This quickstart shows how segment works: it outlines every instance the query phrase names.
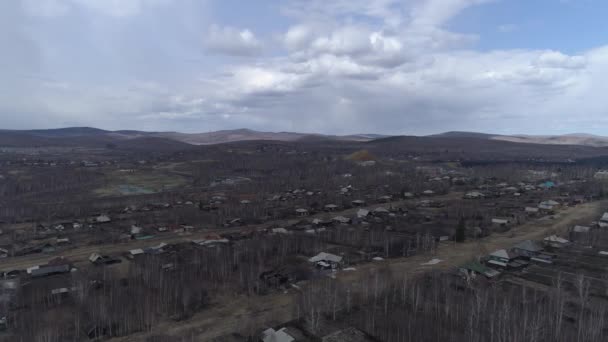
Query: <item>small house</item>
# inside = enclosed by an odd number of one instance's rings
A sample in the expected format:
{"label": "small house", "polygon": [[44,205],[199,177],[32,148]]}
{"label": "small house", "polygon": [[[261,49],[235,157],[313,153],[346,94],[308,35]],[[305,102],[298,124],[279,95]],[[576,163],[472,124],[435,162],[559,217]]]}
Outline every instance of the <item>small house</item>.
{"label": "small house", "polygon": [[386,215],[387,215],[391,212],[389,210],[383,207],[378,207],[373,210],[373,214],[377,216]]}
{"label": "small house", "polygon": [[307,216],[309,215],[309,211],[306,209],[302,208],[298,208],[297,210],[296,208],[296,212],[297,216],[304,217],[302,216]]}
{"label": "small house", "polygon": [[525,211],[526,214],[530,216],[534,216],[538,214],[540,212],[540,208],[536,207],[525,207],[524,211]]}
{"label": "small house", "polygon": [[513,253],[510,253],[510,252],[504,249],[500,249],[490,254],[487,263],[492,265],[493,266],[498,266],[503,268],[507,268],[508,264],[518,256]]}
{"label": "small house", "polygon": [[519,255],[524,257],[531,258],[539,254],[543,251],[543,247],[538,243],[534,241],[530,240],[526,240],[517,244],[513,247],[513,251]]}
{"label": "small house", "polygon": [[392,196],[388,195],[384,195],[386,196],[382,196],[378,198],[378,201],[383,203],[390,202],[392,200]]}
{"label": "small house", "polygon": [[607,228],[608,226],[608,212],[604,213],[599,222],[599,226],[602,228]]}
{"label": "small house", "polygon": [[484,194],[478,191],[473,191],[466,193],[464,196],[465,199],[479,199],[484,197]]}
{"label": "small house", "polygon": [[335,269],[342,266],[343,261],[343,257],[329,253],[322,252],[311,258],[310,257],[309,262],[314,264],[319,267],[324,268],[328,268],[327,265],[329,265],[329,268]]}
{"label": "small house", "polygon": [[111,218],[107,215],[100,215],[96,217],[95,220],[98,223],[106,223],[111,222]]}
{"label": "small house", "polygon": [[367,203],[363,200],[354,200],[350,203],[354,206],[363,206]]}
{"label": "small house", "polygon": [[359,209],[356,214],[358,218],[364,218],[368,216],[369,214],[369,210],[365,209]]}
{"label": "small house", "polygon": [[493,225],[502,227],[506,226],[510,224],[510,221],[507,219],[493,218],[491,221]]}
{"label": "small house", "polygon": [[337,216],[333,218],[332,217],[332,221],[335,223],[342,224],[347,224],[351,222],[351,219],[348,218],[343,216]]}
{"label": "small house", "polygon": [[264,342],[292,342],[297,340],[289,333],[288,328],[283,328],[275,331],[272,327],[262,332],[261,341]]}
{"label": "small house", "polygon": [[566,239],[559,237],[556,235],[552,235],[547,237],[543,240],[545,244],[554,248],[562,248],[567,246],[570,245],[570,241]]}
{"label": "small house", "polygon": [[271,231],[273,234],[287,234],[290,232],[284,228],[275,228],[271,229]]}
{"label": "small house", "polygon": [[324,209],[329,212],[332,212],[337,210],[338,208],[338,206],[334,204],[328,204],[324,206]]}

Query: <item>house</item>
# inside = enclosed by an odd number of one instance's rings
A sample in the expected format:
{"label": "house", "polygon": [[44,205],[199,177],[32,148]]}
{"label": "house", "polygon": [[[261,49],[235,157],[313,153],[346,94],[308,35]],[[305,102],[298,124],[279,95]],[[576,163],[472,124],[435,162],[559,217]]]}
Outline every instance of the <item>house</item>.
{"label": "house", "polygon": [[388,195],[384,195],[386,196],[382,196],[378,198],[378,201],[383,203],[390,202],[392,200],[392,196]]}
{"label": "house", "polygon": [[9,256],[9,251],[7,249],[1,248],[0,249],[0,259],[5,258]]}
{"label": "house", "polygon": [[543,247],[538,243],[534,241],[530,240],[526,240],[517,244],[513,247],[513,251],[523,257],[531,258],[539,254],[543,251]]}
{"label": "house", "polygon": [[556,248],[562,248],[566,246],[570,245],[570,241],[566,239],[559,237],[556,235],[552,235],[547,237],[543,240],[546,245]]}
{"label": "house", "polygon": [[275,330],[272,328],[270,328],[262,332],[261,341],[266,342],[291,342],[296,341],[294,337],[290,335],[287,328],[283,328],[279,330]]}
{"label": "house", "polygon": [[309,215],[309,211],[306,209],[302,208],[298,208],[297,210],[296,208],[296,212],[297,216],[307,216]]}
{"label": "house", "polygon": [[350,219],[343,216],[335,216],[337,217],[333,217],[332,220],[334,223],[343,224],[347,224],[351,222],[351,220]]}
{"label": "house", "polygon": [[357,212],[357,217],[359,218],[363,218],[368,216],[369,214],[369,210],[365,209],[359,209]]}
{"label": "house", "polygon": [[525,207],[524,212],[530,216],[532,216],[538,214],[540,212],[540,208],[536,207]]}
{"label": "house", "polygon": [[465,199],[476,199],[483,198],[484,196],[484,194],[478,191],[473,191],[466,193],[464,196]]}
{"label": "house", "polygon": [[95,220],[98,223],[106,223],[111,222],[111,218],[107,215],[100,215],[96,217]]}
{"label": "house", "polygon": [[68,238],[57,238],[56,240],[56,244],[59,245],[66,245],[70,243],[70,239]]}
{"label": "house", "polygon": [[599,226],[602,228],[607,228],[608,226],[608,212],[604,213],[599,222]]}
{"label": "house", "polygon": [[539,211],[546,212],[546,213],[553,212],[554,210],[554,206],[545,204],[539,204],[538,207]]}
{"label": "house", "polygon": [[551,189],[555,187],[556,186],[555,182],[551,181],[547,181],[538,185],[540,186],[538,187],[545,189]]}
{"label": "house", "polygon": [[66,273],[71,271],[71,263],[67,259],[60,257],[50,260],[46,265],[42,265],[31,267],[26,270],[27,274],[29,274],[33,277],[41,277],[55,274]]}
{"label": "house", "polygon": [[273,234],[287,234],[290,232],[284,228],[275,228],[271,229],[271,231]]}
{"label": "house", "polygon": [[500,267],[507,268],[508,264],[518,256],[513,253],[510,253],[510,252],[504,249],[500,249],[490,254],[487,263],[492,265],[493,266],[498,266]]}
{"label": "house", "polygon": [[590,227],[577,225],[574,227],[573,227],[572,231],[576,233],[588,233],[590,231]]}
{"label": "house", "polygon": [[497,226],[501,226],[502,227],[506,226],[510,224],[510,221],[507,219],[505,219],[493,218],[491,221],[493,225]]}
{"label": "house", "polygon": [[414,194],[410,192],[406,192],[404,193],[403,194],[403,198],[408,199],[414,198]]}
{"label": "house", "polygon": [[89,261],[92,263],[96,265],[108,265],[120,263],[123,261],[119,258],[116,258],[105,255],[103,255],[96,253],[92,253],[89,257]]}
{"label": "house", "polygon": [[560,205],[560,203],[554,200],[548,200],[541,202],[540,205],[550,206],[555,207]]}
{"label": "house", "polygon": [[314,264],[323,268],[330,268],[335,269],[342,265],[343,261],[343,257],[332,254],[330,253],[322,252],[313,257],[309,258],[309,262]]}
{"label": "house", "polygon": [[374,215],[388,215],[390,213],[389,210],[383,207],[378,207],[374,209],[373,212]]}
{"label": "house", "polygon": [[133,235],[137,235],[141,233],[142,232],[142,228],[134,225],[132,225],[130,229],[130,234]]}
{"label": "house", "polygon": [[143,249],[132,249],[134,250],[130,250],[128,256],[129,258],[133,259],[137,256],[142,255],[145,253]]}
{"label": "house", "polygon": [[220,236],[216,235],[209,235],[205,237],[206,238],[196,240],[192,240],[192,243],[196,244],[196,245],[208,247],[213,247],[219,244],[225,244],[229,243],[229,240],[225,238],[221,238]]}
{"label": "house", "polygon": [[334,204],[328,204],[324,206],[324,209],[327,211],[332,212],[338,209],[338,206]]}
{"label": "house", "polygon": [[423,190],[423,195],[430,196],[434,195],[436,193],[432,190],[425,190],[424,192]]}
{"label": "house", "polygon": [[367,203],[363,200],[354,200],[350,203],[354,206],[363,206]]}

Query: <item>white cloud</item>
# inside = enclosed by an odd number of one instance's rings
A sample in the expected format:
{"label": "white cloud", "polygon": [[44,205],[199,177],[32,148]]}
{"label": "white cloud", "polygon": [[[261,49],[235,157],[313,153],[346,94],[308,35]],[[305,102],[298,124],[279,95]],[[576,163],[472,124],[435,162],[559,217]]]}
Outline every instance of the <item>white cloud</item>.
{"label": "white cloud", "polygon": [[204,47],[210,52],[235,56],[252,56],[260,53],[262,49],[262,44],[249,29],[238,29],[231,27],[221,27],[216,25],[212,25],[204,40]]}
{"label": "white cloud", "polygon": [[560,52],[556,51],[548,51],[543,53],[539,56],[537,60],[537,64],[542,67],[555,68],[578,69],[585,67],[586,63],[585,57],[581,56],[568,56]]}
{"label": "white cloud", "polygon": [[[158,130],[205,130],[242,127],[267,130],[289,130],[340,133],[370,132],[423,134],[451,130],[478,130],[504,132],[544,133],[548,130],[575,131],[590,130],[608,119],[604,98],[604,81],[608,76],[608,47],[568,54],[558,50],[515,49],[482,51],[475,49],[476,35],[454,32],[447,23],[468,7],[487,2],[483,0],[331,0],[296,1],[284,8],[287,18],[263,18],[267,22],[286,20],[285,25],[258,28],[252,21],[227,25],[219,16],[203,22],[195,11],[185,11],[178,2],[165,2],[167,11],[147,11],[150,6],[162,2],[130,1],[41,0],[24,2],[24,7],[0,1],[0,40],[6,53],[0,55],[0,74],[5,81],[0,86],[0,123],[3,127],[52,126],[71,124]],[[70,38],[79,38],[74,47],[60,39],[66,32],[45,25],[51,21],[37,16],[65,16],[64,20],[81,20],[77,15],[95,19],[92,26],[78,26],[82,33],[65,24]],[[261,32],[280,37],[278,49]],[[156,26],[163,18],[172,18],[163,27]],[[236,59],[225,55],[257,57]]]}

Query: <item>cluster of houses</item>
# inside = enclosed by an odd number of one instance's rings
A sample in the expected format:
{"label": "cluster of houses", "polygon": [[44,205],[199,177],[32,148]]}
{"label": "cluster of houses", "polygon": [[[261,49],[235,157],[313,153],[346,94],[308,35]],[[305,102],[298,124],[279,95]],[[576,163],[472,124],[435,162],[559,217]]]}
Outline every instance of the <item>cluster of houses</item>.
{"label": "cluster of houses", "polygon": [[502,272],[520,270],[526,267],[531,263],[552,264],[554,256],[545,250],[547,245],[556,248],[561,248],[569,245],[570,241],[555,235],[551,235],[543,240],[543,244],[532,240],[525,240],[520,242],[509,249],[500,249],[493,252],[485,257],[479,262],[470,262],[461,266],[459,270],[469,278],[477,274],[483,275],[488,278],[493,278],[499,276]]}

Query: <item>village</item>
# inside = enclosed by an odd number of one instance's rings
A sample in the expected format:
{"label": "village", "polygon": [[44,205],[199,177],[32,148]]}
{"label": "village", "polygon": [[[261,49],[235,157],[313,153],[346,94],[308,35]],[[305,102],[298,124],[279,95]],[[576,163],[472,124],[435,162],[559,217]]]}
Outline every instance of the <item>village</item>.
{"label": "village", "polygon": [[[604,296],[605,286],[603,268],[608,252],[603,233],[608,225],[608,213],[595,219],[586,216],[575,225],[532,239],[504,245],[498,250],[476,247],[466,259],[442,259],[441,255],[475,243],[482,246],[498,236],[517,235],[518,228],[563,223],[560,215],[603,203],[602,170],[565,164],[560,169],[483,167],[463,167],[453,163],[429,163],[412,154],[403,160],[376,157],[366,150],[345,153],[345,157],[336,158],[333,146],[328,155],[314,155],[302,147],[297,152],[273,144],[258,146],[253,155],[236,150],[235,160],[228,157],[227,165],[249,163],[222,175],[215,162],[189,163],[189,155],[120,155],[112,162],[85,161],[50,164],[5,163],[3,174],[13,177],[45,167],[66,169],[83,179],[68,200],[54,203],[46,193],[34,198],[26,191],[22,197],[35,205],[22,206],[18,196],[2,208],[6,216],[0,236],[0,327],[5,335],[30,336],[41,331],[60,340],[77,336],[95,341],[143,334],[141,338],[155,332],[154,327],[168,320],[192,326],[198,317],[230,303],[217,300],[230,294],[279,301],[290,298],[282,321],[271,314],[227,334],[209,329],[204,338],[220,341],[240,341],[253,338],[262,341],[380,341],[376,328],[324,318],[322,325],[309,323],[311,318],[298,313],[307,292],[328,281],[339,283],[350,277],[365,277],[367,270],[397,269],[399,274],[410,274],[409,263],[416,262],[425,274],[436,269],[447,272],[470,286],[495,283],[541,288],[561,281],[574,298],[582,280],[592,296]],[[262,162],[268,153],[285,153],[284,165],[297,164],[308,158],[311,165],[294,175],[293,168]],[[71,328],[49,330],[46,321],[52,318]],[[34,313],[39,318],[33,326],[25,322]],[[162,181],[177,177],[184,180],[163,185]],[[261,174],[275,172],[272,182]],[[220,152],[210,151],[209,160]],[[109,190],[98,191],[100,184]],[[227,324],[235,317],[225,317]]]}

